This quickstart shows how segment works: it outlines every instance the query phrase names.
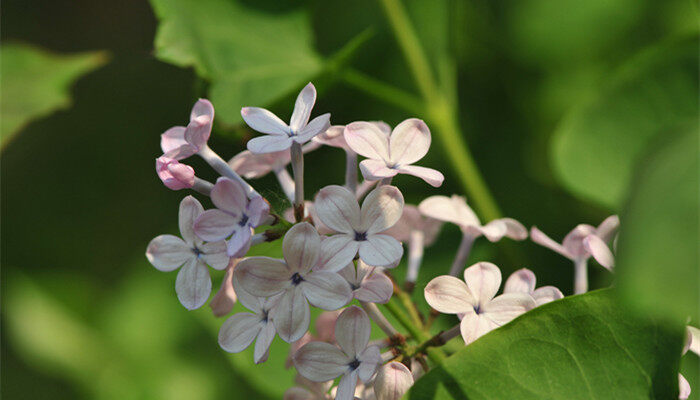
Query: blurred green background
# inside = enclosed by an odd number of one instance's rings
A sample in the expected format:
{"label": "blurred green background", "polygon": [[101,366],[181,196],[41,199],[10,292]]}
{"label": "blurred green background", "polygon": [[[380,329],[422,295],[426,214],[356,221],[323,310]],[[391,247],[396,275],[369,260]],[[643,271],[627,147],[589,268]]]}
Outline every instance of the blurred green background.
{"label": "blurred green background", "polygon": [[[183,194],[165,189],[154,172],[154,160],[160,153],[158,135],[170,126],[184,124],[197,97],[211,96],[218,113],[211,147],[227,159],[243,149],[251,131],[238,124],[238,103],[267,106],[287,118],[297,89],[312,78],[320,90],[316,113],[332,112],[332,123],[343,124],[356,120],[383,120],[393,125],[411,116],[425,118],[433,129],[434,145],[422,164],[445,172],[445,185],[435,190],[417,179],[400,177],[395,181],[411,204],[433,194],[465,193],[428,114],[412,113],[362,90],[352,76],[370,76],[418,96],[417,86],[378,1],[255,1],[251,0],[153,1],[168,31],[162,34],[159,51],[153,50],[158,21],[150,2],[133,0],[5,0],[2,5],[2,146],[1,173],[2,395],[9,399],[118,398],[220,399],[225,398],[279,398],[293,377],[282,365],[287,347],[276,338],[269,363],[253,368],[251,354],[229,355],[217,347],[216,336],[220,324],[207,307],[189,312],[180,306],[174,292],[175,274],[162,274],[149,265],[143,254],[152,236],[176,232],[177,206]],[[405,4],[444,92],[448,92],[463,135],[487,184],[504,215],[538,227],[558,240],[578,223],[597,224],[613,212],[636,218],[651,209],[658,210],[657,237],[667,237],[664,249],[683,248],[675,254],[659,251],[650,256],[629,251],[624,260],[657,260],[666,291],[679,281],[688,293],[697,293],[697,210],[690,216],[665,197],[697,202],[697,102],[698,3],[686,0],[472,0],[439,2],[411,0]],[[480,240],[469,261],[494,260],[506,274],[525,266],[537,273],[538,285],[552,284],[571,294],[573,270],[567,260],[530,242],[493,245]],[[307,156],[307,192],[343,180],[344,157],[337,149],[324,148]],[[651,154],[678,131],[691,132],[684,148],[689,160],[676,181],[644,173],[644,166],[676,159],[675,154]],[[444,227],[438,244],[428,249],[417,292],[433,276],[447,271],[460,237],[454,227]],[[282,68],[282,77],[259,82],[243,71],[254,58]],[[621,276],[635,276],[629,297],[647,297],[643,289],[658,284],[653,271],[645,275],[621,268]],[[685,355],[683,371],[699,399],[697,356]],[[590,274],[593,289],[611,284],[614,277],[591,261]],[[280,204],[282,197],[273,178],[267,177],[255,183],[264,195]],[[670,191],[685,187],[684,196],[652,196],[654,180],[667,183]],[[620,246],[638,250],[648,235],[639,227]],[[200,177],[216,178],[199,160],[191,162]],[[679,310],[696,318],[697,297],[684,297],[691,306]],[[201,32],[200,42],[186,43],[177,34],[193,38]],[[267,41],[248,42],[256,34],[266,34]],[[215,69],[232,64],[230,76]],[[221,42],[209,41],[209,34],[222,36]],[[661,202],[646,205],[639,198]],[[274,251],[274,244],[256,252]],[[217,289],[222,275],[213,275]]]}

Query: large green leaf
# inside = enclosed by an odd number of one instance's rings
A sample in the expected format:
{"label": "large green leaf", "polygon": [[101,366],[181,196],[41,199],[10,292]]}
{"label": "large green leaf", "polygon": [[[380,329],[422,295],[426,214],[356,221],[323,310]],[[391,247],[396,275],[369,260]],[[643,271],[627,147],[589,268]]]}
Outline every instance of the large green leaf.
{"label": "large green leaf", "polygon": [[696,121],[671,132],[652,145],[653,152],[638,164],[637,171],[629,201],[622,215],[618,260],[619,286],[626,298],[641,309],[662,316],[674,317],[681,322],[692,315],[697,325],[699,315],[700,293],[698,278],[700,274],[698,208],[700,201],[698,190],[700,164],[698,151],[699,147],[697,125]]}
{"label": "large green leaf", "polygon": [[0,101],[0,111],[2,118],[0,125],[0,142],[3,148],[15,133],[34,118],[44,116],[58,109],[70,106],[70,88],[78,77],[102,65],[107,59],[104,52],[97,52],[68,55],[53,54],[29,45],[13,43],[3,44],[0,51],[2,78],[2,97]]}
{"label": "large green leaf", "polygon": [[662,326],[633,316],[617,304],[614,291],[608,289],[571,297],[545,305],[488,334],[450,357],[441,367],[436,368],[417,381],[407,397],[411,399],[539,399],[575,400],[580,399],[677,399],[678,383],[677,373],[682,345],[682,331],[670,331]]}
{"label": "large green leaf", "polygon": [[240,108],[247,105],[263,106],[274,102],[296,90],[320,72],[323,66],[323,60],[312,47],[312,35],[308,15],[302,10],[277,13],[267,13],[234,0],[150,0],[160,21],[155,41],[156,55],[162,60],[183,67],[194,67],[197,74],[211,82],[210,98],[216,107],[219,120],[230,124],[240,122]]}
{"label": "large green leaf", "polygon": [[613,78],[608,86],[594,99],[576,108],[565,117],[553,137],[553,164],[561,182],[573,193],[616,210],[624,199],[633,171],[634,163],[644,150],[652,137],[661,131],[697,115],[698,105],[698,78],[697,37],[655,47],[634,58]]}

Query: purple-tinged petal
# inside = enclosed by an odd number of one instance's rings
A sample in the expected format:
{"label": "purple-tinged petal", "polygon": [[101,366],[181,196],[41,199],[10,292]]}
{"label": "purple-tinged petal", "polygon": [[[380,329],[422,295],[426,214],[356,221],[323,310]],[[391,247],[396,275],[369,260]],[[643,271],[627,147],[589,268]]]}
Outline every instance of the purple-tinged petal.
{"label": "purple-tinged petal", "polygon": [[510,239],[517,240],[525,240],[528,236],[528,232],[526,227],[516,220],[511,218],[502,218],[498,220],[505,224],[506,230],[505,236],[509,237]]}
{"label": "purple-tinged petal", "polygon": [[341,125],[336,125],[329,127],[326,131],[319,134],[314,137],[313,141],[324,145],[343,149],[352,151],[345,140],[344,135],[344,130],[345,126]]}
{"label": "purple-tinged petal", "polygon": [[291,160],[290,153],[287,149],[278,152],[259,154],[254,154],[248,150],[244,150],[232,158],[228,164],[237,173],[247,179],[259,178],[264,176],[274,170],[285,167]]}
{"label": "purple-tinged petal", "polygon": [[321,243],[320,238],[314,227],[310,223],[303,222],[295,225],[287,232],[283,240],[283,254],[286,262],[291,272],[298,272],[304,274],[311,270],[316,264],[319,258],[321,247]]}
{"label": "purple-tinged petal", "polygon": [[[256,131],[272,135],[282,136],[286,137],[289,133],[289,127],[277,116],[268,110],[256,107],[245,107],[241,109],[241,114],[246,124]],[[251,149],[251,151],[256,152]]]}
{"label": "purple-tinged petal", "polygon": [[385,304],[389,301],[393,293],[393,285],[390,279],[385,274],[376,269],[363,279],[359,288],[354,291],[354,297],[360,301]]}
{"label": "purple-tinged petal", "polygon": [[315,103],[317,95],[316,89],[312,83],[308,83],[300,92],[296,100],[294,109],[291,117],[289,126],[292,132],[297,132],[305,126],[307,125],[310,115]]}
{"label": "purple-tinged petal", "polygon": [[498,327],[498,325],[490,319],[470,311],[463,317],[460,323],[460,331],[464,341],[467,345],[473,342],[485,334]]}
{"label": "purple-tinged petal", "polygon": [[191,113],[191,118],[185,132],[185,140],[198,149],[200,149],[206,146],[211,133],[214,115],[214,109],[212,105],[208,100],[200,99],[194,106]]}
{"label": "purple-tinged petal", "polygon": [[374,392],[378,400],[400,400],[408,391],[415,382],[410,370],[406,366],[399,362],[390,362],[380,368],[374,383]]}
{"label": "purple-tinged petal", "polygon": [[553,286],[543,286],[533,291],[532,294],[533,299],[535,300],[536,306],[538,306],[560,299],[564,297],[563,293],[557,288]]}
{"label": "purple-tinged petal", "polygon": [[181,164],[177,160],[164,156],[160,156],[156,161],[156,170],[159,177],[166,187],[172,190],[179,190],[187,188],[191,188],[194,184],[195,173],[193,168],[185,164]]}
{"label": "purple-tinged petal", "polygon": [[278,152],[286,150],[290,148],[293,142],[292,138],[287,136],[267,135],[263,135],[252,139],[247,142],[247,149],[253,153],[258,154]]}
{"label": "purple-tinged petal", "polygon": [[245,190],[240,183],[224,177],[219,177],[211,192],[211,199],[214,205],[220,210],[228,212],[234,216],[239,217],[245,211],[247,204],[247,198]]}
{"label": "purple-tinged petal", "polygon": [[536,304],[531,295],[524,293],[506,293],[495,298],[482,306],[482,315],[487,317],[500,326],[509,322],[518,316],[536,307]]}
{"label": "purple-tinged petal", "polygon": [[355,399],[355,393],[357,385],[358,377],[358,372],[359,371],[355,370],[350,372],[343,375],[340,380],[336,391],[335,400],[351,400]]}
{"label": "purple-tinged petal", "polygon": [[190,120],[192,120],[202,116],[206,116],[211,120],[213,120],[215,115],[214,108],[211,102],[206,99],[200,98],[194,105],[191,111]]}
{"label": "purple-tinged petal", "polygon": [[244,256],[250,248],[250,244],[253,233],[253,229],[248,225],[241,227],[237,226],[232,235],[226,243],[227,247],[227,255],[230,257],[240,258]]}
{"label": "purple-tinged petal", "polygon": [[389,151],[389,137],[384,133],[374,124],[362,121],[360,122],[353,122],[345,127],[344,135],[347,143],[353,151],[363,156],[371,159],[380,160],[387,162],[390,160]]}
{"label": "purple-tinged petal", "polygon": [[194,224],[194,233],[200,238],[205,241],[217,241],[225,239],[232,234],[238,225],[238,219],[230,214],[217,209],[212,209],[203,212],[197,219]]}
{"label": "purple-tinged petal", "polygon": [[370,235],[384,231],[394,225],[400,218],[402,214],[404,202],[404,197],[396,186],[382,185],[371,191],[366,197],[363,202],[361,210],[361,222],[358,228]]}
{"label": "purple-tinged petal", "polygon": [[466,228],[466,231],[474,232],[477,235],[484,235],[488,240],[492,242],[496,242],[503,238],[507,234],[507,229],[506,224],[499,220],[494,220],[485,225],[481,227],[477,227],[471,226]]}
{"label": "purple-tinged petal", "polygon": [[573,256],[567,252],[562,245],[556,242],[536,227],[534,225],[530,230],[530,237],[532,241],[542,246],[554,251],[567,258],[571,259]]}
{"label": "purple-tinged petal", "polygon": [[182,126],[176,126],[169,129],[162,134],[161,135],[161,142],[160,142],[163,153],[167,153],[180,147],[188,144],[185,140],[185,132],[186,128]]}
{"label": "purple-tinged petal", "polygon": [[348,365],[352,360],[337,347],[327,343],[321,342],[312,342],[305,345],[294,354],[294,364],[299,374],[308,379],[314,382],[325,382],[336,378],[341,375],[348,369]]}
{"label": "purple-tinged petal", "polygon": [[360,308],[356,306],[350,306],[341,313],[336,322],[335,333],[336,341],[346,355],[352,357],[356,357],[365,350],[369,341],[371,330],[370,320],[365,312]]}
{"label": "purple-tinged petal", "polygon": [[173,235],[160,235],[151,240],[147,248],[146,256],[150,263],[158,270],[166,272],[173,271],[190,259],[195,257],[191,247],[184,241],[180,238]]}
{"label": "purple-tinged petal", "polygon": [[431,141],[431,136],[430,131],[426,124],[420,119],[412,118],[403,121],[395,127],[390,137],[390,154],[391,162],[395,164],[406,165],[411,164],[419,160],[425,156],[429,149]]}
{"label": "purple-tinged petal", "polygon": [[227,269],[219,290],[212,299],[209,304],[209,306],[212,310],[214,316],[219,317],[226,315],[231,312],[232,309],[237,300],[237,296],[233,284],[233,271],[237,261],[233,260]]}
{"label": "purple-tinged petal", "polygon": [[352,236],[343,234],[338,234],[326,238],[321,242],[321,246],[318,270],[335,272],[341,270],[352,261],[357,254],[360,246],[358,241],[357,243]]}
{"label": "purple-tinged petal", "polygon": [[252,257],[242,260],[235,269],[235,278],[244,290],[254,296],[259,297],[267,297],[272,296],[286,290],[290,287],[290,283],[291,274],[287,266],[282,260],[266,257]]}
{"label": "purple-tinged petal", "polygon": [[238,279],[237,272],[238,264],[232,271],[232,276],[231,280],[232,286],[241,304],[249,310],[256,314],[260,314],[263,312],[263,308],[264,298],[254,296],[245,290],[240,283]]}
{"label": "purple-tinged petal", "polygon": [[383,133],[389,138],[390,137],[392,132],[392,127],[391,129],[390,125],[383,121],[371,121],[368,123],[370,123],[374,125]]}
{"label": "purple-tinged petal", "polygon": [[534,273],[530,270],[526,268],[522,268],[512,273],[507,280],[504,286],[504,293],[518,292],[525,293],[531,293],[535,290],[536,282],[536,278]]}
{"label": "purple-tinged petal", "polygon": [[181,202],[179,208],[179,214],[178,218],[179,224],[179,229],[182,237],[188,244],[192,245],[201,243],[201,239],[197,238],[194,232],[194,223],[199,216],[204,212],[203,208],[200,202],[192,196],[186,196]]}
{"label": "purple-tinged petal", "polygon": [[422,214],[435,219],[456,224],[463,228],[471,226],[479,227],[480,223],[476,215],[466,203],[466,200],[462,197],[455,195],[451,197],[443,196],[432,196],[427,198],[420,203],[418,207]]}
{"label": "purple-tinged petal", "polygon": [[216,242],[210,242],[202,244],[198,246],[201,252],[200,257],[206,264],[217,270],[223,270],[229,265],[230,258],[227,254],[227,249],[226,242],[222,241],[218,241]]}
{"label": "purple-tinged petal", "polygon": [[325,187],[319,191],[315,198],[314,204],[316,212],[323,223],[330,228],[338,232],[354,234],[354,229],[360,225],[361,217],[360,207],[353,193],[346,188],[335,185],[331,185]]}
{"label": "purple-tinged petal", "polygon": [[679,380],[679,400],[687,400],[691,393],[691,388],[688,381],[680,374],[678,374]]}
{"label": "purple-tinged petal", "polygon": [[257,364],[261,363],[267,360],[269,353],[269,349],[272,342],[275,336],[276,332],[274,325],[271,321],[267,321],[269,322],[263,324],[259,334],[258,334],[254,349],[254,362]]}
{"label": "purple-tinged petal", "polygon": [[336,310],[348,304],[352,299],[352,294],[350,286],[341,276],[334,272],[324,271],[314,271],[304,277],[304,281],[300,284],[306,297],[313,306],[326,310]]}
{"label": "purple-tinged petal", "polygon": [[260,320],[260,316],[250,313],[243,312],[235,314],[227,319],[220,329],[218,336],[218,342],[221,348],[230,353],[237,353],[242,351],[249,347],[258,335],[263,327],[263,325]]}
{"label": "purple-tinged petal", "polygon": [[586,250],[583,245],[583,239],[589,235],[595,234],[595,228],[590,225],[584,224],[580,224],[566,235],[562,242],[562,246],[566,251],[569,254],[575,259],[587,258],[590,254]]}
{"label": "purple-tinged petal", "polygon": [[393,168],[389,168],[384,161],[380,160],[370,159],[366,159],[361,161],[359,165],[362,174],[364,178],[369,181],[375,181],[396,176],[399,172],[398,170]]}
{"label": "purple-tinged petal", "polygon": [[308,330],[310,322],[310,311],[308,301],[304,295],[301,284],[284,292],[276,306],[271,312],[272,319],[280,338],[286,342],[291,343],[301,338]]}
{"label": "purple-tinged petal", "polygon": [[207,267],[196,258],[191,258],[180,270],[177,276],[175,285],[177,296],[183,306],[189,310],[197,309],[207,302],[211,291],[212,284]]}
{"label": "purple-tinged petal", "polygon": [[501,284],[502,279],[500,269],[494,264],[487,262],[480,262],[471,266],[464,271],[464,279],[468,287],[470,292],[478,302],[478,306],[483,306],[493,299],[497,292]]}
{"label": "purple-tinged petal", "polygon": [[425,182],[434,187],[440,187],[444,180],[444,175],[440,172],[434,169],[412,165],[402,165],[397,168],[398,172],[400,173],[412,175],[424,180]]}
{"label": "purple-tinged petal", "polygon": [[252,227],[258,227],[265,218],[269,215],[270,207],[269,203],[265,199],[260,196],[256,196],[249,200],[246,210],[246,214],[248,217],[248,224]]}
{"label": "purple-tinged petal", "polygon": [[613,215],[608,217],[597,227],[595,232],[596,236],[600,237],[606,243],[610,241],[615,235],[619,227],[620,223],[619,217],[617,215]]}
{"label": "purple-tinged petal", "polygon": [[583,246],[587,252],[591,254],[600,265],[611,271],[613,270],[615,263],[615,259],[613,254],[605,242],[599,237],[595,235],[588,235],[583,240]]}
{"label": "purple-tinged petal", "polygon": [[330,126],[330,114],[326,113],[319,116],[315,118],[307,125],[300,130],[297,134],[292,137],[293,140],[298,143],[303,144],[309,141],[314,137],[319,134],[325,132]]}
{"label": "purple-tinged petal", "polygon": [[466,283],[455,277],[445,275],[436,277],[427,284],[424,291],[424,295],[427,303],[436,310],[442,313],[447,313],[452,314],[474,312],[474,308],[477,304]]}
{"label": "purple-tinged petal", "polygon": [[391,236],[380,234],[367,235],[367,240],[359,242],[359,253],[360,259],[370,266],[390,268],[396,267],[403,254],[403,248],[399,242]]}
{"label": "purple-tinged petal", "polygon": [[333,311],[325,311],[320,314],[316,320],[315,324],[316,332],[316,336],[319,340],[330,343],[335,343],[335,328],[336,322],[342,310],[335,310]]}
{"label": "purple-tinged petal", "polygon": [[375,373],[378,367],[381,363],[381,356],[380,351],[378,346],[368,346],[358,357],[359,362],[360,360],[360,365],[357,371],[359,372],[359,378],[365,383],[369,381]]}

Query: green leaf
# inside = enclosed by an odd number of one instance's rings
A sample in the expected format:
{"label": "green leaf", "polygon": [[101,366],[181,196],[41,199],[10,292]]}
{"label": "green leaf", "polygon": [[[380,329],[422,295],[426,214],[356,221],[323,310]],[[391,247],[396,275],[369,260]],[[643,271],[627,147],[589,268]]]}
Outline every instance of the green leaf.
{"label": "green leaf", "polygon": [[624,200],[636,160],[656,134],[696,115],[698,107],[698,60],[697,55],[698,41],[696,37],[663,45],[649,50],[631,60],[594,99],[574,109],[565,117],[553,136],[553,166],[561,183],[573,193],[583,198],[594,201],[616,210]]}
{"label": "green leaf", "polygon": [[563,400],[590,399],[677,399],[678,383],[677,373],[683,338],[681,330],[671,331],[658,324],[635,317],[617,304],[614,291],[607,289],[563,299],[543,306],[486,335],[447,359],[443,365],[432,370],[417,382],[406,397],[410,399],[519,399],[559,399]]}
{"label": "green leaf", "polygon": [[285,97],[303,85],[322,70],[323,60],[312,47],[312,33],[307,12],[300,10],[271,14],[250,7],[234,0],[150,0],[160,22],[155,40],[156,55],[159,59],[184,67],[194,67],[197,74],[211,82],[210,99],[216,106],[219,120],[232,125],[241,120],[240,108],[247,105],[265,106]]}
{"label": "green leaf", "polygon": [[106,52],[96,52],[66,55],[54,54],[26,44],[10,43],[3,45],[0,51],[2,78],[2,98],[0,102],[0,111],[2,118],[0,125],[0,145],[4,148],[14,135],[33,119],[70,106],[70,88],[80,76],[103,65],[107,61]]}
{"label": "green leaf", "polygon": [[670,133],[652,145],[653,152],[639,162],[630,198],[621,217],[621,228],[617,269],[619,277],[619,286],[626,299],[644,311],[671,318],[675,318],[682,324],[689,316],[695,318],[695,325],[699,320],[700,289],[697,278],[700,274],[698,246],[700,242],[698,220],[698,206],[700,202],[698,188],[700,164],[698,152],[699,146],[697,120]]}

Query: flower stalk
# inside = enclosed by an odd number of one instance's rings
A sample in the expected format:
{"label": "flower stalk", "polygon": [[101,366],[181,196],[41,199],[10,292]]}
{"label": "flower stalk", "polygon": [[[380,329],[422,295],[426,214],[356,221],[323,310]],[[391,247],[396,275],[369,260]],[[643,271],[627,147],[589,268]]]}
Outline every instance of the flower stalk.
{"label": "flower stalk", "polygon": [[304,182],[303,178],[304,170],[303,155],[300,143],[293,142],[290,149],[291,152],[292,166],[294,178],[294,201],[293,203],[295,220],[298,222],[302,221],[304,217]]}

